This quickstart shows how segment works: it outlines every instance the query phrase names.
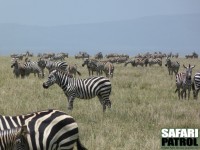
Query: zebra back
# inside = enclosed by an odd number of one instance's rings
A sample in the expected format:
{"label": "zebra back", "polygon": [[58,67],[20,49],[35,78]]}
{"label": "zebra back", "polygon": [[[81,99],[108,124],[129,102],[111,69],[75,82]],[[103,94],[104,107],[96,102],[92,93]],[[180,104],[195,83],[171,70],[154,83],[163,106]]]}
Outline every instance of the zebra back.
{"label": "zebra back", "polygon": [[72,116],[70,116],[63,112],[58,110],[50,109],[51,110],[46,110],[32,113],[24,115],[14,116],[0,116],[0,128],[4,130],[10,129],[22,126],[23,124],[27,126],[29,134],[27,136],[27,141],[30,149],[33,150],[41,149],[45,150],[52,149],[58,150],[59,149],[72,149],[79,138],[79,135],[78,126]]}

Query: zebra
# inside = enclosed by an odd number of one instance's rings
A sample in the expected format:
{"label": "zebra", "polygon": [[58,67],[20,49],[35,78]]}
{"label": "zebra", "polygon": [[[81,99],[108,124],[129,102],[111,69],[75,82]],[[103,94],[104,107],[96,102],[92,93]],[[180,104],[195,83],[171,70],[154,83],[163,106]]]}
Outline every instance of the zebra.
{"label": "zebra", "polygon": [[13,116],[4,116],[0,115],[0,130],[6,130],[23,126],[27,126],[28,131],[27,138],[28,145],[30,150],[58,150],[63,149],[68,150],[72,150],[76,142],[77,148],[79,150],[86,150],[86,149],[81,143],[79,137],[79,133],[78,126],[73,117],[68,115],[64,112],[58,110],[52,109],[48,109],[50,110],[45,110],[27,114],[23,115]]}
{"label": "zebra", "polygon": [[20,77],[20,75],[22,79],[23,78],[25,77],[25,70],[24,65],[23,65],[19,62],[16,60],[12,63],[11,68],[13,68],[13,73],[16,78]]}
{"label": "zebra", "polygon": [[157,65],[162,66],[162,59],[160,58],[152,58],[148,60],[149,66],[151,66],[155,64],[159,64]]}
{"label": "zebra", "polygon": [[69,65],[68,64],[67,71],[69,75],[73,75],[73,73],[76,78],[76,74],[77,72],[80,77],[81,75],[81,74],[77,69],[77,65],[76,64],[74,65]]}
{"label": "zebra", "polygon": [[192,84],[193,95],[194,99],[197,99],[198,97],[198,93],[200,89],[200,72],[197,72],[194,76]]}
{"label": "zebra", "polygon": [[[184,73],[178,73],[176,76],[176,83],[177,89],[175,90],[175,94],[178,90],[178,97],[180,100],[180,95],[183,100],[183,95],[184,93],[184,98],[186,98],[186,90],[188,90],[188,101],[190,97],[191,86],[192,82],[192,70],[195,66],[196,65],[192,66],[189,63],[189,65],[187,68],[184,64],[183,66],[186,70],[186,72]],[[179,90],[182,89],[182,91]]]}
{"label": "zebra", "polygon": [[111,78],[113,77],[114,71],[114,67],[113,63],[112,63],[108,61],[108,62],[105,63],[104,68],[103,70],[106,76],[106,77]]}
{"label": "zebra", "polygon": [[68,54],[66,53],[60,53],[56,55],[55,55],[50,58],[50,60],[58,60],[63,61],[65,58],[66,56],[68,59]]}
{"label": "zebra", "polygon": [[178,73],[180,66],[180,64],[177,60],[176,62],[170,61],[172,60],[168,57],[167,56],[165,66],[169,68],[168,69],[169,75],[173,75],[173,71],[175,75]]}
{"label": "zebra", "polygon": [[39,67],[38,62],[28,61],[24,63],[25,75],[28,76],[31,74],[29,73],[34,73],[34,75],[35,77],[37,73],[38,77],[43,78],[44,76],[42,69]]}
{"label": "zebra", "polygon": [[5,130],[0,130],[0,149],[7,150],[29,150],[28,146],[27,137],[28,132],[27,127],[28,126],[22,126],[18,127]]}
{"label": "zebra", "polygon": [[82,99],[90,99],[96,96],[98,96],[100,102],[103,107],[103,113],[106,109],[106,106],[108,106],[108,108],[111,108],[111,102],[109,98],[109,97],[111,93],[111,84],[110,80],[102,76],[90,77],[86,79],[77,79],[69,77],[68,76],[66,73],[59,70],[53,70],[49,75],[47,81],[43,83],[43,87],[46,89],[48,88],[55,83],[57,83],[63,90],[68,100],[68,110],[72,110],[73,108],[73,102],[76,97]]}
{"label": "zebra", "polygon": [[143,67],[144,65],[147,66],[148,62],[148,58],[138,58],[134,60],[129,59],[131,60],[127,60],[124,64],[124,66],[127,66],[127,64],[132,63],[130,64],[134,67],[137,67],[139,65]]}
{"label": "zebra", "polygon": [[97,76],[102,75],[102,73],[104,66],[102,63],[99,63],[101,62],[95,59],[90,59],[86,58],[83,63],[82,66],[84,67],[86,64],[88,69],[89,75],[90,76],[92,72],[92,76],[93,74],[93,72],[96,71],[97,75]]}
{"label": "zebra", "polygon": [[38,65],[43,69],[46,67],[49,72],[49,74],[52,70],[57,69],[59,69],[64,71],[68,71],[67,70],[68,65],[67,62],[63,61],[54,61],[56,62],[44,59],[41,59],[41,57],[38,61]]}
{"label": "zebra", "polygon": [[94,57],[96,59],[103,59],[103,55],[102,52],[98,52]]}

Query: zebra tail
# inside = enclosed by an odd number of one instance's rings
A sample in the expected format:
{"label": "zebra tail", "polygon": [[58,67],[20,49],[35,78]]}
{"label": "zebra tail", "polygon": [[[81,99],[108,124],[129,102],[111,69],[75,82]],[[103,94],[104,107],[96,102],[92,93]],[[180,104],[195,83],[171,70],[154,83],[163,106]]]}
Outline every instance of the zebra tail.
{"label": "zebra tail", "polygon": [[79,137],[77,140],[77,150],[86,150],[88,149],[84,147],[81,143]]}
{"label": "zebra tail", "polygon": [[175,91],[175,94],[178,90],[178,87]]}

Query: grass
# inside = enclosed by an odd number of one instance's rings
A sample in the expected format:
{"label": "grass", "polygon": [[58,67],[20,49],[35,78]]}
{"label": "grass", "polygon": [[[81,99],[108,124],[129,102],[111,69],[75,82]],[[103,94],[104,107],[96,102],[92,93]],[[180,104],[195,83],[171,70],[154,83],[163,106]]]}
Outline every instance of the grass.
{"label": "grass", "polygon": [[[0,115],[15,115],[38,111],[50,108],[54,108],[64,111],[73,116],[78,123],[80,130],[80,137],[83,144],[90,150],[148,150],[150,149],[155,150],[160,149],[161,128],[200,128],[200,100],[193,100],[193,96],[191,92],[191,100],[178,100],[177,93],[174,93],[175,89],[175,77],[169,77],[167,69],[164,65],[161,67],[157,66],[149,67],[133,67],[129,64],[126,68],[121,64],[115,64],[114,78],[111,79],[112,85],[112,92],[110,98],[112,102],[112,109],[103,113],[102,108],[97,98],[89,100],[80,100],[76,97],[74,104],[74,109],[71,113],[67,109],[67,99],[60,87],[56,85],[51,86],[49,89],[43,89],[42,84],[46,79],[48,74],[46,69],[46,75],[44,79],[39,79],[32,74],[27,79],[16,79],[13,75],[11,67],[10,69],[11,61],[10,57],[4,57],[0,57],[0,110]],[[184,71],[183,64],[188,65],[189,63],[196,66],[193,70],[193,76],[200,68],[199,60],[195,60],[179,58],[179,61],[181,65],[180,71]],[[84,78],[88,77],[88,73],[87,69],[81,66],[83,60],[76,60],[73,58],[69,58],[65,60],[70,64],[77,63],[79,71],[83,74],[80,78]],[[37,60],[37,58],[33,58],[33,60]]]}

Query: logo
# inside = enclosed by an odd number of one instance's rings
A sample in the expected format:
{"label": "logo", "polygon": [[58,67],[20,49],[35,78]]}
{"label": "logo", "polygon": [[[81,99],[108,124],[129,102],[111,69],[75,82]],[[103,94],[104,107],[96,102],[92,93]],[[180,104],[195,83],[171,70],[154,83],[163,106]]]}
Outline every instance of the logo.
{"label": "logo", "polygon": [[199,149],[200,147],[200,140],[198,139],[199,137],[199,130],[197,129],[185,129],[181,128],[183,129],[162,129],[161,132],[161,148],[164,149]]}

